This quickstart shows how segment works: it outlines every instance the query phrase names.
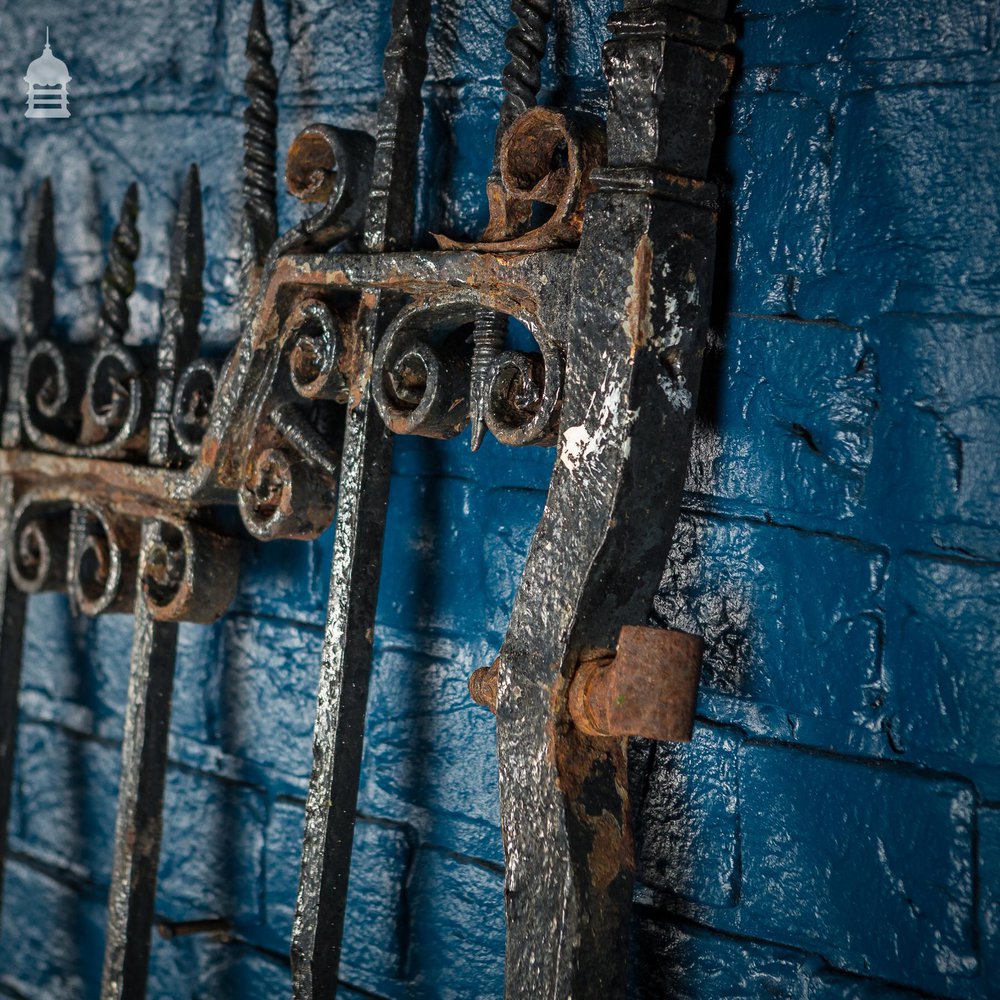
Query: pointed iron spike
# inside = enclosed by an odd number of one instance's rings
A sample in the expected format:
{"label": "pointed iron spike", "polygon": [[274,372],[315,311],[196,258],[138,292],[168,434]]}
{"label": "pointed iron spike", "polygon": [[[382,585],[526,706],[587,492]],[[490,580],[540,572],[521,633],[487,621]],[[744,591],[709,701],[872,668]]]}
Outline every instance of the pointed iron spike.
{"label": "pointed iron spike", "polygon": [[277,77],[273,67],[273,47],[267,31],[263,1],[255,0],[249,24],[246,51],[249,64],[245,81],[245,92],[250,102],[244,113],[244,232],[243,265],[245,272],[262,263],[277,235],[276,174]]}
{"label": "pointed iron spike", "polygon": [[52,281],[56,256],[52,186],[49,178],[44,178],[32,199],[24,242],[24,265],[18,299],[19,333],[28,341],[47,336],[53,313],[53,298]]}
{"label": "pointed iron spike", "polygon": [[134,181],[127,190],[122,203],[118,222],[112,235],[108,256],[108,260],[101,282],[102,303],[99,330],[99,343],[104,344],[123,339],[128,329],[129,319],[128,298],[135,288],[135,276],[134,265],[140,249],[140,239],[137,224],[139,208],[138,185]]}
{"label": "pointed iron spike", "polygon": [[164,294],[165,312],[167,303],[175,304],[183,312],[184,326],[196,334],[204,297],[202,278],[204,267],[204,241],[200,181],[197,164],[192,164],[186,176],[172,233],[169,255],[169,272]]}
{"label": "pointed iron spike", "polygon": [[487,428],[485,417],[487,405],[487,383],[490,365],[503,349],[507,326],[507,316],[484,307],[476,312],[473,336],[473,353],[470,384],[470,420],[471,434],[470,445],[473,452],[478,450],[484,438]]}
{"label": "pointed iron spike", "polygon": [[22,428],[20,410],[20,401],[26,375],[26,359],[31,346],[34,342],[49,335],[54,313],[53,277],[56,256],[52,186],[47,177],[40,184],[31,201],[25,233],[23,270],[18,291],[18,327],[9,360],[6,400],[0,432],[0,442],[4,448],[17,448],[21,442]]}
{"label": "pointed iron spike", "polygon": [[198,355],[199,341],[199,324],[203,307],[204,293],[202,279],[204,264],[204,242],[199,172],[196,164],[192,164],[185,179],[172,232],[169,255],[169,271],[161,308],[162,324],[157,351],[157,376],[150,424],[148,454],[150,465],[165,466],[178,455],[171,429],[171,414],[177,382],[182,372]]}

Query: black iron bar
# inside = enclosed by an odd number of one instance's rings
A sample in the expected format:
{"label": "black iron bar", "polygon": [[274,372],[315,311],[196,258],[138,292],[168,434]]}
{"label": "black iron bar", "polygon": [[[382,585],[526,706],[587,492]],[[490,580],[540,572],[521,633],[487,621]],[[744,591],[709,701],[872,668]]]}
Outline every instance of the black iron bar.
{"label": "black iron bar", "polygon": [[[571,719],[570,684],[588,650],[613,648],[621,624],[645,622],[674,531],[689,452],[711,294],[717,217],[713,188],[706,177],[714,130],[713,111],[727,84],[732,62],[719,49],[731,39],[718,0],[703,0],[705,19],[690,16],[692,2],[651,4],[612,17],[604,57],[610,87],[607,167],[595,172],[596,191],[588,197],[582,240],[575,256],[564,401],[560,417],[560,447],[542,517],[532,542],[497,669],[497,731],[507,919],[506,994],[508,1000],[560,997],[593,1000],[624,997],[634,869],[624,740],[589,732]],[[663,86],[667,66],[685,66],[684,80]]]}
{"label": "black iron bar", "polygon": [[4,870],[13,782],[19,709],[18,705],[26,608],[26,595],[15,586],[8,572],[10,553],[6,541],[10,533],[15,496],[13,478],[3,475],[0,479],[0,904],[3,897]]}
{"label": "black iron bar", "polygon": [[[162,828],[162,814],[178,624],[156,621],[148,610],[139,581],[134,606],[134,626],[115,832],[115,853],[112,871],[101,994],[102,1000],[141,1000],[145,995]],[[144,522],[142,545],[150,544],[155,521]]]}
{"label": "black iron bar", "polygon": [[[18,448],[23,440],[20,406],[28,350],[37,339],[48,335],[53,313],[53,276],[55,264],[55,249],[52,190],[47,178],[40,185],[31,205],[26,230],[24,264],[18,299],[18,330],[9,358],[7,396],[2,425],[3,448]],[[27,600],[10,577],[9,567],[13,554],[12,526],[16,493],[14,476],[3,474],[0,478],[0,905],[3,898],[4,869],[13,785],[19,709],[18,704]]]}
{"label": "black iron bar", "polygon": [[[364,385],[358,404],[348,409],[342,457],[329,602],[318,691],[313,766],[307,801],[301,872],[291,949],[293,993],[296,1000],[331,1000],[336,994],[362,752],[376,607],[389,488],[391,440],[372,398],[370,385]],[[385,91],[379,110],[373,176],[363,243],[370,254],[408,246],[412,237],[416,154],[422,115],[421,87],[427,68],[426,34],[430,17],[430,0],[393,0],[391,36],[383,66]],[[399,303],[399,296],[380,291],[362,322],[363,352],[373,358],[381,337]]]}
{"label": "black iron bar", "polygon": [[[178,631],[177,621],[157,621],[151,613],[141,572],[136,574],[133,607],[133,636],[126,707],[101,993],[102,1000],[140,1000],[145,997],[163,823],[163,806]],[[195,357],[199,346],[198,327],[203,300],[201,280],[204,251],[198,171],[191,167],[181,197],[171,243],[169,276],[164,294],[156,392],[161,409],[171,397],[180,363]],[[148,459],[152,466],[164,466],[172,456],[169,427],[163,423],[149,438]],[[158,520],[146,517],[141,523],[140,564],[161,541]]]}

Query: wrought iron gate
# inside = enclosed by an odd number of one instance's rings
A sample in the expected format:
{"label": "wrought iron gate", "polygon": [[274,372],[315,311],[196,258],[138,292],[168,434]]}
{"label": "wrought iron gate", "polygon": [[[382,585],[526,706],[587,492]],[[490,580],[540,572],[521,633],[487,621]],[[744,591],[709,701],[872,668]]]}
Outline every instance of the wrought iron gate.
{"label": "wrought iron gate", "polygon": [[[470,245],[437,235],[438,251],[409,249],[430,0],[394,0],[375,137],[318,123],[302,130],[287,153],[286,182],[294,197],[320,206],[311,217],[279,237],[276,224],[276,79],[260,0],[248,30],[245,124],[242,336],[221,368],[198,354],[203,238],[197,167],[188,173],[173,233],[159,342],[152,349],[125,346],[138,242],[136,186],[128,189],[108,253],[97,342],[84,347],[52,340],[54,244],[52,190],[42,183],[28,218],[17,337],[9,347],[0,454],[0,600],[0,830],[8,824],[26,596],[64,589],[79,612],[132,611],[134,627],[102,988],[103,998],[144,996],[156,886],[178,621],[209,622],[225,611],[236,589],[238,539],[217,516],[219,506],[234,505],[255,538],[313,538],[337,521],[292,953],[295,998],[333,997],[337,984],[394,433],[450,438],[469,425],[474,449],[488,431],[508,446],[557,446],[557,461],[500,655],[470,678],[471,695],[496,713],[506,877],[508,997],[606,997],[623,996],[633,868],[624,749],[626,736],[689,739],[702,649],[697,637],[641,626],[670,545],[688,453],[711,291],[716,223],[715,188],[707,179],[715,107],[731,74],[724,0],[627,1],[611,19],[604,57],[609,93],[607,122],[535,105],[553,0],[513,0],[486,232]],[[525,323],[538,343],[537,353],[506,348],[507,317]]]}

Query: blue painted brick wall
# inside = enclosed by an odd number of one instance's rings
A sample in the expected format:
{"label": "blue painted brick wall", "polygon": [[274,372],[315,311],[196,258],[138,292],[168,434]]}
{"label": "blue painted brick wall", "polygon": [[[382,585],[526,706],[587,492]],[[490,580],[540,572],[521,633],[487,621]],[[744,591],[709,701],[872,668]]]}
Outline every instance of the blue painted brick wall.
{"label": "blue painted brick wall", "polygon": [[[639,863],[634,929],[635,993],[642,998],[854,1000],[1000,996],[1000,476],[1000,57],[996,0],[739,0],[739,71],[722,122],[721,166],[727,188],[714,323],[683,515],[651,620],[705,634],[708,651],[695,738],[689,746],[632,745]],[[397,443],[343,968],[344,997],[497,997],[502,990],[502,869],[492,719],[469,704],[465,677],[498,650],[553,461],[551,452],[404,439]],[[0,326],[12,329],[25,192],[45,173],[57,183],[59,329],[73,339],[91,335],[103,247],[125,184],[140,181],[143,249],[133,313],[137,340],[155,335],[169,224],[187,162],[201,163],[208,234],[206,340],[220,349],[234,338],[245,0],[104,3],[0,4]],[[154,940],[150,992],[159,999],[284,996],[330,543],[319,542],[246,547],[240,596],[222,623],[181,629],[158,913],[168,921],[222,915],[234,921],[233,941]],[[59,596],[31,599],[1,953],[0,995],[45,999],[96,996],[109,866],[131,620],[73,621]],[[420,228],[472,235],[482,225],[507,11],[502,0],[438,0],[417,191]],[[312,119],[370,128],[377,105],[388,1],[268,3],[282,90],[281,148]],[[601,112],[600,46],[612,0],[563,0],[546,95]],[[25,122],[19,82],[46,25],[73,74],[73,118],[59,122]]]}

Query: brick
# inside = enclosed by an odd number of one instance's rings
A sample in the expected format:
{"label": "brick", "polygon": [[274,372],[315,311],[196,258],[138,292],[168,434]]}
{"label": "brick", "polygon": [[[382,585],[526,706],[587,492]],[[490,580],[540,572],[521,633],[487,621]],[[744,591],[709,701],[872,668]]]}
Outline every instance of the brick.
{"label": "brick", "polygon": [[[157,96],[177,106],[183,98],[210,85],[214,76],[214,14],[210,6],[191,0],[178,0],[168,5],[143,7],[141,14],[115,8],[89,9],[68,4],[60,5],[58,17],[52,26],[51,41],[55,54],[66,62],[72,77],[70,89],[72,116],[87,116],[95,97],[140,90],[146,102]],[[19,17],[13,8],[0,12],[0,33],[7,41],[0,62],[9,78],[18,82],[18,92],[23,96],[21,79],[29,61],[40,55],[45,41],[44,26],[35,18]]]}
{"label": "brick", "polygon": [[740,755],[740,793],[744,928],[756,935],[820,951],[839,967],[931,990],[946,990],[978,972],[974,940],[972,794],[955,781],[927,777],[894,767],[866,765],[785,748],[747,745]]}
{"label": "brick", "polygon": [[641,845],[637,860],[638,878],[646,884],[693,901],[721,907],[734,906],[739,891],[737,756],[739,741],[699,725],[691,744],[657,743],[653,768],[637,819],[637,842]]}
{"label": "brick", "polygon": [[237,942],[220,943],[206,936],[180,937],[167,941],[154,934],[150,965],[148,995],[151,1000],[201,1000],[205,998],[280,997],[290,995],[290,970],[287,961],[256,951]]}
{"label": "brick", "polygon": [[371,686],[359,802],[360,810],[416,824],[432,842],[466,854],[499,861],[500,853],[495,727],[493,717],[472,702],[468,694],[468,676],[484,659],[466,644],[457,641],[423,642],[416,647],[403,636],[380,635]]}
{"label": "brick", "polygon": [[124,712],[127,699],[129,668],[129,652],[131,648],[133,632],[133,620],[128,614],[103,615],[95,619],[81,619],[72,627],[83,640],[83,652],[77,667],[88,678],[90,689],[87,700],[92,704],[96,724],[107,722],[119,740],[123,728]]}
{"label": "brick", "polygon": [[[348,127],[373,127],[375,110],[383,88],[381,69],[383,49],[388,40],[389,26],[388,8],[383,0],[360,0],[352,5],[349,17],[344,19],[342,10],[312,3],[291,9],[275,4],[267,7],[268,22],[275,48],[275,62],[279,75],[282,97],[298,104],[333,106],[341,111],[336,124]],[[226,91],[233,96],[242,95],[246,64],[243,54],[251,0],[242,0],[227,12],[224,29],[229,40],[224,66]],[[299,127],[309,123],[313,118],[300,119]]]}
{"label": "brick", "polygon": [[1000,989],[1000,810],[983,808],[978,811],[978,830],[979,936],[983,945],[984,971],[987,982],[995,989]]}
{"label": "brick", "polygon": [[[821,271],[829,235],[831,183],[829,150],[832,142],[827,108],[820,101],[804,95],[781,93],[752,94],[740,89],[733,97],[732,122],[725,137],[727,169],[731,172],[729,196],[732,208],[732,232],[728,242],[732,288],[732,311],[754,314],[791,312],[788,294],[795,280]],[[728,247],[725,241],[720,244],[720,254]],[[760,225],[763,218],[770,219],[769,225]]]}
{"label": "brick", "polygon": [[221,656],[218,731],[219,744],[226,753],[303,780],[308,777],[312,759],[312,732],[315,719],[315,702],[322,642],[322,633],[314,627],[236,617],[226,622],[220,649]]}
{"label": "brick", "polygon": [[483,559],[486,569],[487,629],[493,644],[491,652],[497,653],[504,637],[533,536],[545,506],[546,494],[541,491],[494,489],[484,499],[483,508],[485,512],[482,537]]}
{"label": "brick", "polygon": [[[405,829],[397,826],[360,820],[355,829],[342,958],[342,979],[378,991],[383,984],[399,980],[404,957],[401,951],[407,917],[405,884],[411,856],[410,837]],[[277,800],[272,805],[268,822],[265,861],[265,910],[269,937],[266,942],[277,950],[284,950],[290,938],[299,878],[304,806],[301,802]]]}
{"label": "brick", "polygon": [[[929,996],[925,992],[906,989],[892,986],[883,981],[862,978],[861,976],[822,972],[809,980],[805,996],[809,1000],[920,1000]],[[980,995],[973,990],[972,996]]]}
{"label": "brick", "polygon": [[995,566],[902,557],[894,574],[890,597],[886,661],[890,687],[889,707],[893,713],[892,731],[900,748],[909,753],[921,749],[949,754],[969,767],[1000,765],[1000,737],[992,720],[1000,709],[996,680],[997,619],[1000,608],[1000,573]]}
{"label": "brick", "polygon": [[902,548],[918,547],[1000,560],[1000,453],[995,445],[1000,436],[1000,395],[994,375],[1000,363],[1000,321],[950,317],[891,316],[883,318],[871,328],[880,346],[884,409],[873,457],[871,516],[876,530]]}
{"label": "brick", "polygon": [[996,144],[1000,122],[1000,86],[986,86],[901,88],[849,96],[842,104],[834,145],[831,242],[827,265],[831,274],[848,278],[830,298],[830,313],[850,323],[856,310],[867,311],[885,281],[896,282],[895,310],[942,313],[995,312],[998,300],[992,252],[1000,227],[1000,208],[995,199],[983,199],[980,193],[1000,187],[1000,162],[980,155],[980,150]]}
{"label": "brick", "polygon": [[437,631],[460,635],[480,627],[485,617],[485,602],[480,582],[486,573],[476,549],[479,495],[475,485],[446,478],[416,478],[397,476],[392,482],[385,546],[387,570],[380,582],[378,621],[381,625],[409,631]]}
{"label": "brick", "polygon": [[120,753],[118,748],[78,737],[55,727],[24,722],[19,728],[16,760],[18,799],[21,809],[21,824],[15,839],[16,846],[49,863],[83,875],[101,885],[109,883],[112,858],[112,836],[115,820]]}
{"label": "brick", "polygon": [[504,921],[502,876],[494,871],[435,850],[422,849],[417,852],[415,869],[409,888],[410,910],[413,915],[410,925],[409,972],[413,979],[408,997],[441,1000],[473,1000],[499,997],[503,994]]}
{"label": "brick", "polygon": [[775,16],[749,16],[744,20],[741,46],[746,66],[783,64],[805,65],[835,59],[841,54],[851,25],[850,12],[835,3],[830,5],[799,5],[795,8],[783,11]]}
{"label": "brick", "polygon": [[164,820],[157,897],[157,911],[171,921],[221,916],[240,924],[257,922],[261,904],[259,893],[263,875],[264,809],[258,792],[214,777],[173,768],[168,772],[164,806]]}
{"label": "brick", "polygon": [[80,628],[72,620],[65,595],[48,593],[28,598],[23,648],[21,688],[39,691],[56,700],[80,702],[84,700],[84,687],[79,666],[80,655],[74,641],[74,633]]}
{"label": "brick", "polygon": [[[879,650],[883,557],[869,549],[843,540],[749,522],[684,515],[679,522],[670,558],[654,604],[657,617],[665,625],[705,636],[706,650],[701,689],[703,701],[717,718],[731,717],[741,700],[776,709],[768,726],[782,735],[794,736],[800,723],[812,720],[880,728],[882,713]],[[725,695],[729,700],[721,703],[713,694]]]}
{"label": "brick", "polygon": [[4,935],[0,936],[0,984],[19,997],[72,1000],[97,994],[100,975],[100,959],[103,949],[103,908],[94,900],[84,897],[74,888],[59,882],[16,859],[8,859],[5,869],[3,912]]}
{"label": "brick", "polygon": [[251,614],[307,623],[322,627],[325,621],[331,543],[324,539],[324,543],[281,540],[267,543],[249,542],[241,552],[239,589],[234,604],[235,610]]}
{"label": "brick", "polygon": [[879,403],[878,362],[868,338],[858,331],[832,325],[736,316],[708,354],[699,403],[699,420],[685,488],[690,492],[727,501],[741,509],[753,509],[796,521],[837,524],[852,519],[862,507],[872,454],[875,419]]}
{"label": "brick", "polygon": [[[422,158],[436,166],[443,154],[448,156],[447,169],[429,171],[426,182],[428,189],[421,201],[422,210],[416,225],[460,239],[477,239],[488,221],[486,182],[493,160],[494,138],[499,102],[499,92],[495,84],[484,81],[466,84],[456,91],[451,88],[436,90],[429,96],[421,138]],[[467,432],[459,438],[467,442]],[[460,135],[462,141],[453,145]]]}
{"label": "brick", "polygon": [[766,997],[805,998],[806,983],[817,960],[785,948],[725,936],[691,925],[680,925],[646,916],[636,921],[637,955],[636,981],[638,1000],[659,1000],[668,996],[675,1000],[699,1000],[710,997],[728,1000],[759,1000]]}
{"label": "brick", "polygon": [[986,51],[991,44],[990,0],[955,0],[943,5],[909,3],[905,0],[864,0],[855,6],[847,55],[851,59],[891,59],[923,57],[939,58],[969,52]]}
{"label": "brick", "polygon": [[207,745],[214,737],[215,713],[214,687],[218,684],[219,645],[224,627],[220,623],[210,626],[182,623],[179,628],[171,711],[171,733],[183,736]]}

